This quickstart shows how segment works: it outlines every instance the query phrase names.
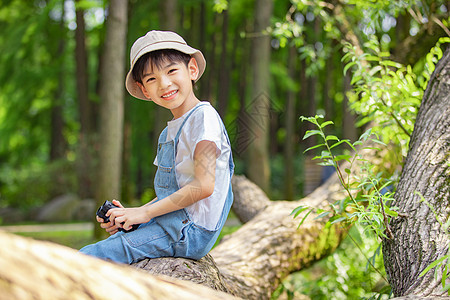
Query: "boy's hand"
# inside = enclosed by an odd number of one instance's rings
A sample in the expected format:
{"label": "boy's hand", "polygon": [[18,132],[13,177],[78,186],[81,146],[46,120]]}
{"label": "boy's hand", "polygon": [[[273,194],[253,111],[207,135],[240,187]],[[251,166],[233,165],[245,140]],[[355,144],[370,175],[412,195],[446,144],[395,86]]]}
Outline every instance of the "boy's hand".
{"label": "boy's hand", "polygon": [[114,208],[109,210],[106,214],[109,218],[111,223],[118,227],[122,228],[125,230],[130,230],[132,227],[132,225],[145,223],[151,220],[149,216],[148,216],[146,207],[125,208],[121,205],[112,202],[116,205],[120,206],[120,208]]}
{"label": "boy's hand", "polygon": [[[112,235],[118,232],[118,228],[122,226],[120,226],[116,225],[110,218],[110,222],[104,223],[104,220],[101,218],[97,216],[96,215],[96,220],[100,223],[100,227],[104,229],[111,235]],[[112,200],[112,202],[113,204],[122,208],[124,208],[118,200]]]}

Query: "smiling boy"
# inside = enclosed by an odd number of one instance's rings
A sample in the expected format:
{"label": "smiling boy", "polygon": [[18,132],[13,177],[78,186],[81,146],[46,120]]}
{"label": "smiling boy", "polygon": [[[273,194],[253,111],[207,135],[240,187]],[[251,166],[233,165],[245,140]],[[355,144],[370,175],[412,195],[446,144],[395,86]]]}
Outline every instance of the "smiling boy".
{"label": "smiling boy", "polygon": [[[152,102],[171,111],[174,117],[160,135],[155,163],[158,168],[154,182],[156,198],[143,206],[134,208],[124,208],[117,199],[112,202],[120,208],[110,209],[107,214],[110,221],[103,224],[103,219],[97,218],[103,228],[112,235],[107,239],[82,248],[81,252],[98,257],[124,263],[131,263],[146,258],[169,256],[199,259],[208,253],[214,244],[225,222],[233,200],[231,181],[234,167],[229,139],[223,123],[215,109],[208,102],[200,101],[194,94],[193,85],[202,75],[206,66],[206,62],[201,52],[191,47],[176,33],[164,31],[150,31],[133,44],[130,55],[131,66],[126,79],[126,87],[130,94],[136,98]],[[141,224],[137,230],[129,232],[118,231],[119,227],[128,230],[135,224]]]}

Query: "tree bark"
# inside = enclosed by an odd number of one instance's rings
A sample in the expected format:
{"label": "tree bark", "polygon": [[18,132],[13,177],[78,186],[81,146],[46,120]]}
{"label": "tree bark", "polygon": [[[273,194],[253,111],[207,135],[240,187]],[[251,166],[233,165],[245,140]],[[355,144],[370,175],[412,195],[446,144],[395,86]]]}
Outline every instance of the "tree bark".
{"label": "tree bark", "polygon": [[52,299],[56,300],[79,299],[124,299],[128,300],[155,299],[236,299],[231,296],[208,288],[183,281],[161,276],[151,276],[141,271],[132,269],[128,266],[115,264],[89,257],[66,247],[47,242],[37,241],[31,239],[0,232],[0,240],[2,244],[0,251],[0,300],[27,300],[31,299],[40,300]]}
{"label": "tree bark", "polygon": [[252,96],[249,115],[251,119],[249,123],[249,129],[252,140],[248,148],[248,177],[266,192],[268,192],[270,180],[269,151],[269,146],[268,142],[269,136],[270,100],[269,93],[269,83],[270,73],[269,69],[271,48],[270,43],[270,35],[264,32],[270,24],[270,19],[272,15],[273,5],[273,0],[257,0],[255,3],[255,12],[254,31],[256,36],[253,38],[252,51],[252,73],[253,77],[252,84]]}
{"label": "tree bark", "polygon": [[[96,201],[99,207],[106,199],[118,199],[121,194],[121,183],[120,181],[121,169],[123,129],[123,101],[124,97],[123,90],[123,85],[125,65],[126,32],[127,26],[127,1],[119,0],[112,0],[110,3],[109,14],[106,22],[107,26],[103,56],[104,62],[102,63],[100,89],[101,104],[100,111],[100,140],[98,184],[96,197]],[[101,229],[96,231],[97,237],[105,232]]]}
{"label": "tree bark", "polygon": [[[294,166],[294,157],[296,141],[295,138],[295,130],[296,124],[295,109],[296,93],[292,90],[287,91],[286,108],[286,121],[285,119],[286,136],[284,144],[284,152],[285,178],[285,191],[284,195],[286,200],[293,200],[295,193],[295,182],[294,177],[295,173]],[[288,73],[289,77],[295,80],[296,72],[296,49],[294,46],[290,46],[288,54]]]}
{"label": "tree bark", "polygon": [[[65,126],[63,114],[63,103],[65,88],[64,79],[65,81],[65,76],[63,68],[60,68],[58,72],[58,81],[57,88],[55,92],[55,95],[51,109],[51,122],[50,145],[49,159],[52,161],[63,158],[65,154],[67,146],[67,143],[63,134],[64,128]],[[64,12],[64,0],[61,4],[62,15],[59,21],[60,36],[57,49],[56,56],[62,61],[61,57],[63,57],[66,44],[64,39],[65,35]]]}
{"label": "tree bark", "polygon": [[[434,261],[449,253],[449,232],[445,232],[438,220],[444,224],[448,220],[450,212],[450,106],[450,47],[439,62],[428,84],[416,121],[415,126],[410,142],[410,148],[395,197],[395,201],[393,205],[398,207],[400,211],[406,213],[407,217],[398,217],[392,221],[390,225],[394,238],[383,240],[383,252],[386,270],[395,295],[399,296],[412,294],[420,296],[442,296],[446,294],[442,289],[441,283],[443,268],[437,268],[437,279],[434,278],[434,269],[421,278],[419,274]],[[430,204],[424,203],[418,193]],[[450,280],[448,276],[445,284],[450,284]]]}
{"label": "tree bark", "polygon": [[[79,146],[76,165],[76,169],[78,182],[78,193],[80,197],[84,198],[93,197],[92,183],[93,179],[91,174],[92,168],[92,157],[89,147],[93,127],[92,122],[92,109],[91,102],[89,98],[88,77],[88,64],[85,37],[85,29],[84,10],[78,7],[76,10],[76,17],[77,27],[75,31],[75,49],[76,71],[76,82],[78,102],[78,110],[80,125],[79,142]],[[76,5],[81,1],[77,0]]]}
{"label": "tree bark", "polygon": [[221,13],[222,18],[221,43],[221,49],[219,65],[219,69],[221,70],[218,75],[218,85],[217,108],[218,112],[224,120],[227,110],[229,98],[230,80],[230,75],[228,47],[229,16],[227,9]]}

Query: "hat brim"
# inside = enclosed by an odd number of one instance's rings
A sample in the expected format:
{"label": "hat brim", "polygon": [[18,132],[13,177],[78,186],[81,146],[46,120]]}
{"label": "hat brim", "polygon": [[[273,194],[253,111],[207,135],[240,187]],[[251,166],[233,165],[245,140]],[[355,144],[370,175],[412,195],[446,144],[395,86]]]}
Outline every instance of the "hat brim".
{"label": "hat brim", "polygon": [[203,74],[206,67],[206,61],[202,53],[198,50],[187,45],[181,43],[171,42],[159,42],[161,43],[156,43],[142,49],[140,51],[135,57],[133,61],[129,71],[126,77],[126,88],[129,93],[136,98],[148,101],[149,99],[145,96],[135,80],[133,79],[132,72],[134,65],[139,58],[143,55],[150,52],[157,50],[166,49],[173,49],[191,55],[196,61],[199,69],[199,73],[197,78],[195,81],[196,83]]}

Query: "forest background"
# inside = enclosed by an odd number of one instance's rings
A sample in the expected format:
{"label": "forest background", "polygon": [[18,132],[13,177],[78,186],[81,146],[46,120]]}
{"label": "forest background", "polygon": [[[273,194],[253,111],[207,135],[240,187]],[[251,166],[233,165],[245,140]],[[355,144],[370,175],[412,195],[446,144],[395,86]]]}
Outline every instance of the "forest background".
{"label": "forest background", "polygon": [[[102,131],[101,112],[104,108],[106,90],[104,66],[121,62],[123,75],[130,64],[127,55],[134,40],[152,29],[177,31],[192,46],[202,50],[207,60],[207,71],[196,86],[197,97],[212,102],[224,120],[232,141],[237,174],[245,174],[268,194],[270,199],[298,199],[305,195],[327,175],[320,169],[321,175],[311,182],[313,165],[303,151],[316,143],[313,139],[301,140],[310,125],[300,122],[299,117],[321,114],[335,123],[329,134],[354,141],[373,120],[382,128],[394,129],[383,137],[393,143],[392,165],[401,166],[408,147],[408,136],[395,131],[397,127],[412,131],[414,120],[430,71],[437,58],[427,55],[441,37],[450,36],[448,28],[450,4],[446,1],[269,1],[265,0],[221,1],[192,0],[188,1],[128,1],[126,33],[121,40],[126,54],[113,61],[105,61],[105,40],[109,1],[91,0],[80,1],[58,0],[38,1],[2,0],[0,8],[0,180],[0,209],[8,209],[5,222],[13,207],[26,220],[38,209],[58,195],[70,193],[102,203],[106,198],[98,193],[101,174],[101,157],[109,156],[108,150],[119,149],[120,160],[110,165],[119,180],[109,180],[108,197],[117,198],[127,205],[146,203],[154,197],[153,184],[157,137],[171,115],[150,103],[137,100],[125,93],[123,80],[109,83],[122,91],[115,99],[120,117],[110,114],[117,126]],[[374,99],[365,97],[355,89],[359,80],[355,66],[363,64],[364,53],[370,53],[369,57],[388,57],[391,66],[407,74],[406,87],[414,90],[407,99],[373,103]],[[114,147],[102,149],[105,132],[117,141]],[[354,53],[353,65],[342,59],[349,53]],[[401,119],[395,117],[399,111],[403,114]]]}

